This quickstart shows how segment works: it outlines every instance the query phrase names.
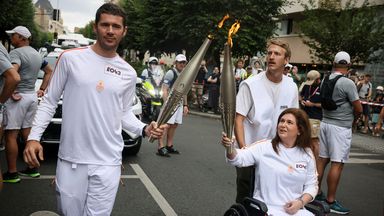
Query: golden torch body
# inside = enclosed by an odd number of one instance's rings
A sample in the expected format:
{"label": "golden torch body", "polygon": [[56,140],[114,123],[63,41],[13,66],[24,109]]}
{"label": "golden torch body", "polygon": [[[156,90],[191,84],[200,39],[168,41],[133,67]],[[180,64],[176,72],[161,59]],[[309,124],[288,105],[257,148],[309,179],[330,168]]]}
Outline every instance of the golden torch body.
{"label": "golden torch body", "polygon": [[[224,47],[224,59],[221,77],[220,93],[222,112],[222,125],[224,131],[230,139],[232,139],[234,126],[235,117],[236,109],[236,88],[231,58],[231,53],[230,46],[226,43]],[[232,145],[226,149],[228,153],[232,153],[233,149]]]}

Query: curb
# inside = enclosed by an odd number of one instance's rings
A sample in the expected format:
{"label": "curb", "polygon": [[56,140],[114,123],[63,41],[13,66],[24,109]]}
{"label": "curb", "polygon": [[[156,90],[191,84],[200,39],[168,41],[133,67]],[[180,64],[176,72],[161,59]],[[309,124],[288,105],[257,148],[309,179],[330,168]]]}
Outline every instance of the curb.
{"label": "curb", "polygon": [[189,114],[190,114],[199,116],[211,118],[216,119],[221,119],[221,115],[206,113],[194,111],[192,111],[190,109]]}

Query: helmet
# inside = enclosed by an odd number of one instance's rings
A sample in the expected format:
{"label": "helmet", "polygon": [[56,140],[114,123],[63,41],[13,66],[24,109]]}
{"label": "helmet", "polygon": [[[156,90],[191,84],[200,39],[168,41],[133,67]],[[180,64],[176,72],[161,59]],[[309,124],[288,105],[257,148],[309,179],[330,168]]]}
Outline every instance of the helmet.
{"label": "helmet", "polygon": [[376,90],[384,91],[384,87],[382,86],[378,86],[377,85]]}
{"label": "helmet", "polygon": [[158,60],[156,57],[153,56],[149,58],[148,61],[148,65],[152,63],[158,64],[159,61]]}

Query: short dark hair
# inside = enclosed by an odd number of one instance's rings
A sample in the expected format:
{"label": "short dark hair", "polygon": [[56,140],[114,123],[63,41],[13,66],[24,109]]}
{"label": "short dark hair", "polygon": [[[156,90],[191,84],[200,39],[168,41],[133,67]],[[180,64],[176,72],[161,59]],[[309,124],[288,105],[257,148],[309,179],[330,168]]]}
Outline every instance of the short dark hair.
{"label": "short dark hair", "polygon": [[[281,118],[286,114],[291,114],[295,116],[296,122],[300,135],[298,135],[296,140],[295,145],[296,146],[303,149],[305,152],[306,148],[311,148],[311,125],[310,125],[308,116],[305,111],[302,110],[298,108],[288,108],[281,113],[278,118],[278,122],[280,122]],[[278,145],[281,141],[281,140],[278,134],[278,130],[276,130],[276,134],[275,136],[272,140],[272,145],[274,150],[278,155]]]}
{"label": "short dark hair", "polygon": [[126,14],[122,8],[115,4],[111,3],[106,3],[99,7],[99,8],[96,13],[95,24],[97,25],[100,20],[101,13],[102,14],[108,14],[117,16],[121,16],[123,19],[123,24],[125,27],[126,23]]}

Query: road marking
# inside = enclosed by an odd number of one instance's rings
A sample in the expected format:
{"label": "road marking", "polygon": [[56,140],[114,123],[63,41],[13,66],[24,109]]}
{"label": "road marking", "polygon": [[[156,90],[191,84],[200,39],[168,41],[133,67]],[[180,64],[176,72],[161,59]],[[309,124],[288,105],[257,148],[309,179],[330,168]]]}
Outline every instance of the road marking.
{"label": "road marking", "polygon": [[139,178],[145,186],[154,199],[162,210],[166,216],[177,216],[176,212],[173,209],[151,181],[138,164],[130,164],[130,165],[139,177]]}
{"label": "road marking", "polygon": [[[32,179],[36,180],[40,179],[42,180],[51,179],[55,179],[55,175],[40,175],[40,177],[36,178],[29,177],[27,176],[23,176],[19,175],[20,178],[23,179]],[[141,178],[137,175],[121,175],[121,179],[136,179]]]}
{"label": "road marking", "polygon": [[381,156],[379,154],[369,153],[358,153],[352,152],[351,151],[350,156]]}
{"label": "road marking", "polygon": [[[177,216],[176,212],[173,209],[163,196],[161,194],[154,184],[153,184],[149,178],[141,168],[138,164],[130,164],[130,165],[137,175],[121,175],[121,179],[140,179],[148,191],[152,196],[163,212],[166,216]],[[37,178],[33,178],[25,176],[21,176],[19,177],[26,180],[30,179],[31,180],[44,180],[48,179],[51,180],[55,179],[55,175],[41,175],[41,176]]]}
{"label": "road marking", "polygon": [[350,164],[371,164],[384,163],[384,160],[368,159],[352,158],[351,158],[345,163]]}
{"label": "road marking", "polygon": [[357,157],[366,156],[375,157],[380,156],[380,154],[368,153],[360,153],[352,152],[350,153],[351,159],[350,157],[347,163],[354,164],[371,164],[384,163],[384,161],[383,159],[379,159],[363,158],[359,158]]}

